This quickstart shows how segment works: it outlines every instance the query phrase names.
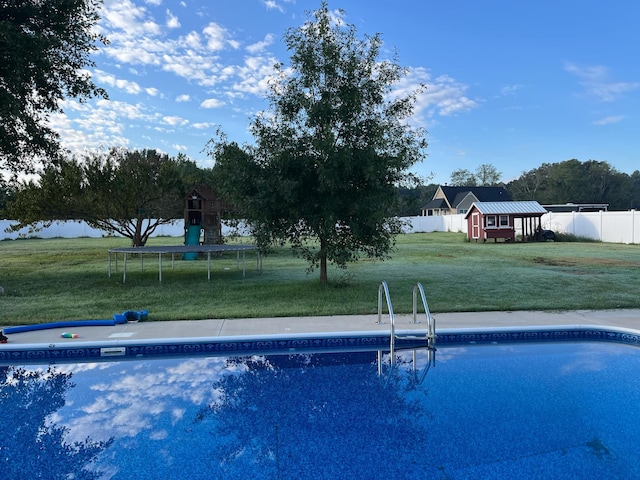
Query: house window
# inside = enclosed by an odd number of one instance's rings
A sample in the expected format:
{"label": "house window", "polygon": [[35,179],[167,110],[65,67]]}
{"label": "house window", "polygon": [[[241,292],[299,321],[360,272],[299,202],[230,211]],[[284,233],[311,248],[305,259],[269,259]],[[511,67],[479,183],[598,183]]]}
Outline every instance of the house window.
{"label": "house window", "polygon": [[486,227],[495,227],[496,225],[496,216],[494,215],[488,215],[486,218]]}
{"label": "house window", "polygon": [[507,215],[500,215],[499,218],[499,226],[502,227],[509,227],[509,216]]}
{"label": "house window", "polygon": [[458,213],[461,214],[466,214],[468,210],[469,209],[458,209]]}

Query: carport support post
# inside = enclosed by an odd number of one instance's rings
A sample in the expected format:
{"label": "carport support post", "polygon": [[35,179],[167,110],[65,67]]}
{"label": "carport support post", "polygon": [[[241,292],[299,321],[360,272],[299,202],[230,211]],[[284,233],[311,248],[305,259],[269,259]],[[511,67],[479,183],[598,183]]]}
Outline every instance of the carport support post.
{"label": "carport support post", "polygon": [[162,253],[158,253],[158,257],[159,273],[159,283],[161,283],[162,279]]}
{"label": "carport support post", "polygon": [[207,270],[208,280],[210,280],[210,266],[211,256],[211,252],[207,252]]}
{"label": "carport support post", "polygon": [[127,255],[126,251],[123,255],[123,285],[126,281],[126,267]]}

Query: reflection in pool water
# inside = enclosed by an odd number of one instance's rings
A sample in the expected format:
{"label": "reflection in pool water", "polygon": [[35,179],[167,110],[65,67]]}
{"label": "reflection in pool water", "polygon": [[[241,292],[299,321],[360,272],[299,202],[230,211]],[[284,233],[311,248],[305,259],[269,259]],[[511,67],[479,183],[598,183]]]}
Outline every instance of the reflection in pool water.
{"label": "reflection in pool water", "polygon": [[[298,354],[239,357],[201,357],[28,367],[24,375],[34,375],[28,385],[15,379],[16,366],[7,368],[1,377],[0,404],[3,414],[0,457],[33,479],[39,468],[48,468],[54,459],[68,459],[56,467],[62,478],[157,479],[263,478],[267,479],[332,478],[637,478],[640,474],[636,459],[640,457],[640,385],[634,379],[640,366],[640,349],[614,344],[589,343],[486,346],[438,349],[436,365],[420,383],[420,376],[412,374],[426,366],[427,352],[418,350],[414,365],[412,352],[400,352],[395,371],[385,367],[379,377],[376,352]],[[49,463],[32,461],[39,450]]]}

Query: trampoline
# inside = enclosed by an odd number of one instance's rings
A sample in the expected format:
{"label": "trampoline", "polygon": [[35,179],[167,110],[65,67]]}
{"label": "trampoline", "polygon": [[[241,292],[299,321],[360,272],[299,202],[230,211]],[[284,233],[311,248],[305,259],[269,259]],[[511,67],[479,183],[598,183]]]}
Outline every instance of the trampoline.
{"label": "trampoline", "polygon": [[[217,244],[213,245],[189,245],[167,246],[122,247],[108,250],[108,275],[111,279],[112,267],[112,254],[115,255],[115,271],[118,272],[118,254],[123,254],[123,274],[122,283],[126,282],[127,254],[139,254],[144,269],[144,261],[143,259],[145,254],[158,254],[158,273],[159,283],[162,283],[162,256],[165,254],[171,254],[171,265],[173,270],[175,258],[175,254],[194,253],[207,253],[207,279],[211,280],[211,254],[216,253],[237,252],[237,262],[238,266],[242,261],[242,268],[243,278],[245,275],[245,255],[247,251],[256,251],[258,272],[262,270],[261,257],[257,247],[253,245],[236,245]],[[239,257],[242,252],[242,258]]]}

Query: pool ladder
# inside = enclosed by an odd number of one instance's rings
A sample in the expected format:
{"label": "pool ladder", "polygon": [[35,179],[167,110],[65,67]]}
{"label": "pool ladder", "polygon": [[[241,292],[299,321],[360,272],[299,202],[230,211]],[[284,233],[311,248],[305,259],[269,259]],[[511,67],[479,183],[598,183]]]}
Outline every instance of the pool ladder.
{"label": "pool ladder", "polygon": [[391,358],[391,365],[393,366],[395,359],[396,340],[402,338],[407,339],[426,340],[428,350],[435,351],[436,347],[436,321],[431,315],[422,283],[418,282],[413,288],[413,318],[411,323],[418,324],[418,294],[420,294],[427,324],[427,330],[425,336],[415,332],[399,334],[396,330],[396,322],[388,286],[386,281],[383,280],[378,288],[378,320],[376,323],[382,324],[382,314],[383,300],[386,300],[387,308],[389,315],[389,322],[391,325],[391,334],[389,338],[389,347]]}
{"label": "pool ladder", "polygon": [[413,333],[397,334],[395,324],[395,317],[386,281],[382,281],[379,287],[378,294],[378,319],[376,323],[382,324],[383,298],[385,299],[390,319],[390,327],[391,331],[390,340],[390,346],[393,350],[395,346],[395,340],[399,338],[426,339],[428,348],[435,348],[436,339],[435,326],[435,319],[431,316],[423,286],[418,282],[413,289],[413,308],[412,323],[415,324],[419,323],[417,319],[418,313],[418,293],[420,294],[427,324],[426,336],[421,335],[417,335]]}

